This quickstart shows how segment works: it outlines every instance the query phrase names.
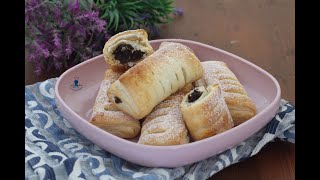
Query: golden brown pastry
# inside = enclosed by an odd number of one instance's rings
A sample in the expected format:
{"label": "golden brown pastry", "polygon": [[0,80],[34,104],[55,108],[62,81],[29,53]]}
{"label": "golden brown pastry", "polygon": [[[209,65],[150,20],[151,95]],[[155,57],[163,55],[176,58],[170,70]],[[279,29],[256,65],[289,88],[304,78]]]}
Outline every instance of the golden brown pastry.
{"label": "golden brown pastry", "polygon": [[141,133],[138,143],[142,144],[158,146],[165,146],[174,145],[185,144],[189,142],[188,131],[183,120],[179,109],[179,105],[184,95],[188,92],[193,88],[192,84],[190,83],[183,88],[177,92],[170,96],[155,107],[154,109],[145,119],[142,126]]}
{"label": "golden brown pastry", "polygon": [[175,92],[187,84],[195,81],[203,76],[203,69],[198,58],[195,55],[189,48],[184,45],[177,43],[166,43],[166,45],[161,47],[151,55],[121,75],[118,80],[113,83],[112,84],[107,92],[108,96],[112,103],[116,104],[117,108],[137,119],[141,119],[150,113],[155,106]]}
{"label": "golden brown pastry", "polygon": [[107,63],[113,70],[118,71],[125,71],[153,53],[153,49],[150,44],[148,40],[148,35],[146,31],[142,29],[138,29],[136,30],[130,30],[121,32],[111,37],[106,43],[103,50],[103,54],[105,59]]}
{"label": "golden brown pastry", "polygon": [[237,78],[233,72],[227,67],[226,63],[219,61],[206,61],[201,63],[205,71],[204,75],[202,79],[195,82],[195,86],[204,86],[212,84],[218,83],[223,92],[223,94],[226,103],[230,111],[234,124],[238,125],[253,117],[256,113],[256,109],[255,105],[248,95],[246,91]]}
{"label": "golden brown pastry", "polygon": [[101,84],[93,109],[92,118],[91,116],[90,122],[96,126],[112,134],[122,138],[132,138],[139,134],[140,130],[140,122],[127,115],[116,108],[109,100],[107,96],[106,92],[110,86],[110,84],[119,78],[121,74],[120,72],[115,72],[110,69],[107,69],[105,75],[105,77]]}
{"label": "golden brown pastry", "polygon": [[223,132],[233,127],[233,122],[228,108],[221,93],[221,90],[218,84],[212,84],[206,88],[202,86],[197,87],[185,95],[180,105],[180,109],[184,120],[187,126],[192,138],[196,141],[210,137]]}

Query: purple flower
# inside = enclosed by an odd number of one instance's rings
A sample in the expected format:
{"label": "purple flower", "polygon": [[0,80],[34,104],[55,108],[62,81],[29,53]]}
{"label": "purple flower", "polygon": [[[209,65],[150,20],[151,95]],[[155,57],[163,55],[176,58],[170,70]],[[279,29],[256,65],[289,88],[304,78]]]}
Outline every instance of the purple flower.
{"label": "purple flower", "polygon": [[53,16],[56,21],[60,21],[61,17],[61,10],[59,9],[55,9],[53,15]]}
{"label": "purple flower", "polygon": [[36,59],[36,58],[35,54],[31,52],[28,56],[27,60],[30,62],[34,62]]}
{"label": "purple flower", "polygon": [[73,3],[72,4],[72,0],[71,0],[69,4],[68,9],[71,13],[77,13],[80,9],[80,5],[79,0],[77,0]]}
{"label": "purple flower", "polygon": [[80,9],[80,5],[79,0],[72,0],[66,5],[58,1],[27,0],[25,6],[26,45],[29,54],[26,60],[34,64],[36,74],[38,75],[53,70],[62,71],[69,67],[91,58],[99,52],[102,53],[102,49],[105,42],[104,37],[110,37],[106,31],[106,22],[100,18],[97,10],[90,9]]}
{"label": "purple flower", "polygon": [[106,23],[105,21],[101,20],[97,20],[96,23],[97,27],[97,31],[100,32],[101,32],[105,29]]}
{"label": "purple flower", "polygon": [[62,70],[63,64],[56,59],[54,59],[54,67],[59,70]]}
{"label": "purple flower", "polygon": [[59,23],[59,27],[62,29],[66,27],[68,23],[63,20]]}
{"label": "purple flower", "polygon": [[56,48],[60,48],[58,49],[62,48],[61,41],[61,40],[57,32],[54,32],[53,35],[53,42]]}
{"label": "purple flower", "polygon": [[96,21],[97,18],[100,18],[98,17],[99,13],[94,11],[89,11],[91,12],[86,12],[82,14],[77,16],[76,19],[79,20],[87,18],[87,19],[92,21]]}
{"label": "purple flower", "polygon": [[69,35],[80,36],[78,35],[83,36],[87,35],[85,34],[87,33],[81,34],[78,33],[81,32],[81,29],[83,32],[83,28],[78,26],[79,25],[72,24],[70,24],[66,26],[66,29]]}
{"label": "purple flower", "polygon": [[[101,32],[105,29],[106,23],[105,21],[100,19],[99,17],[99,13],[95,11],[90,11],[92,12],[86,12],[77,16],[75,19],[79,21],[83,25],[87,25],[85,26],[90,27],[91,23],[93,25],[92,28],[97,28],[95,29],[99,32]],[[83,34],[83,32],[80,33]]]}
{"label": "purple flower", "polygon": [[65,52],[68,57],[72,54],[72,47],[71,42],[69,36],[67,39],[67,43],[66,47]]}
{"label": "purple flower", "polygon": [[52,53],[51,53],[55,61],[56,60],[58,59],[61,58],[62,54],[62,51],[59,49],[54,49]]}
{"label": "purple flower", "polygon": [[39,8],[42,4],[43,3],[39,0],[28,0],[30,1],[26,1],[25,8],[25,13],[29,13],[28,12],[36,10],[36,8]]}
{"label": "purple flower", "polygon": [[49,53],[48,49],[44,49],[43,52],[45,58],[48,58],[50,55],[50,51]]}
{"label": "purple flower", "polygon": [[174,14],[174,15],[178,16],[182,16],[184,12],[183,8],[179,8],[175,7],[173,12]]}
{"label": "purple flower", "polygon": [[41,54],[46,58],[48,58],[50,55],[49,50],[45,48],[42,44],[40,44],[37,42],[34,43],[36,49],[36,53],[37,52]]}

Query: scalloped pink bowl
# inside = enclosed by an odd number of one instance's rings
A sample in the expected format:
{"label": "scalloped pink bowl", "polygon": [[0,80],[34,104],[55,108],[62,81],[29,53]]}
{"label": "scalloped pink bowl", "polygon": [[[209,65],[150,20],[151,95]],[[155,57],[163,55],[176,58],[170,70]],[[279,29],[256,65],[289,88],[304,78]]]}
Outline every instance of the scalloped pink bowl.
{"label": "scalloped pink bowl", "polygon": [[[188,40],[174,39],[161,39],[151,41],[152,48],[157,49],[162,41],[172,41],[181,43],[186,45],[192,49],[201,61],[214,60],[224,61],[228,66],[236,75],[247,91],[249,95],[255,103],[258,111],[257,115],[245,122],[225,132],[203,140],[183,145],[169,146],[162,147],[137,144],[137,138],[128,140],[117,137],[96,127],[88,122],[99,86],[104,76],[104,72],[108,68],[102,54],[75,66],[64,73],[59,77],[55,87],[55,98],[58,109],[69,123],[81,134],[102,148],[128,161],[141,165],[151,167],[178,167],[197,162],[220,153],[235,146],[248,138],[265,126],[275,115],[279,107],[281,90],[277,80],[267,72],[259,67],[235,55],[208,45]],[[76,91],[70,87],[77,77],[82,88]]]}

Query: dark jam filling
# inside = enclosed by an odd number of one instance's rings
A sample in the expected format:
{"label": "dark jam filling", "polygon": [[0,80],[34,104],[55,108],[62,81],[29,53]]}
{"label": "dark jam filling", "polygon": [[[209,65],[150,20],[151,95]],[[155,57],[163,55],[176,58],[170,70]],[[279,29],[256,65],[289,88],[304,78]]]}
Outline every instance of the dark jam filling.
{"label": "dark jam filling", "polygon": [[120,99],[117,97],[113,98],[115,99],[115,103],[118,103],[116,104],[121,103],[122,103],[121,99]]}
{"label": "dark jam filling", "polygon": [[115,57],[115,59],[119,60],[121,64],[123,64],[129,62],[134,62],[140,59],[144,54],[145,53],[139,50],[134,50],[134,48],[130,45],[126,44],[122,44],[118,46],[113,53],[113,54]]}
{"label": "dark jam filling", "polygon": [[192,93],[188,95],[188,102],[190,103],[196,101],[198,98],[199,100],[199,98],[202,94],[202,92],[201,92],[196,89],[192,92]]}

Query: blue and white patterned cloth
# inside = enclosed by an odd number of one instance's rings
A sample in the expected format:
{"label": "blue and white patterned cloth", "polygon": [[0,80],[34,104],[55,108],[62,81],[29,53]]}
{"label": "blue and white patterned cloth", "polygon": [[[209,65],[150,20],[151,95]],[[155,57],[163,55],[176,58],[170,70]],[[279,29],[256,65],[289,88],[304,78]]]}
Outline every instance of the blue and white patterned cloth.
{"label": "blue and white patterned cloth", "polygon": [[282,99],[278,114],[273,118],[269,124],[257,133],[242,143],[220,154],[199,162],[179,168],[151,168],[145,167],[128,162],[100,148],[84,137],[70,126],[57,109],[54,99],[54,87],[57,79],[53,78],[42,82],[31,85],[25,87],[25,179],[35,180],[36,179],[104,179],[163,179],[205,179],[230,165],[246,159],[258,153],[267,143],[272,141],[276,138],[288,142],[295,143],[295,108],[286,101]]}

